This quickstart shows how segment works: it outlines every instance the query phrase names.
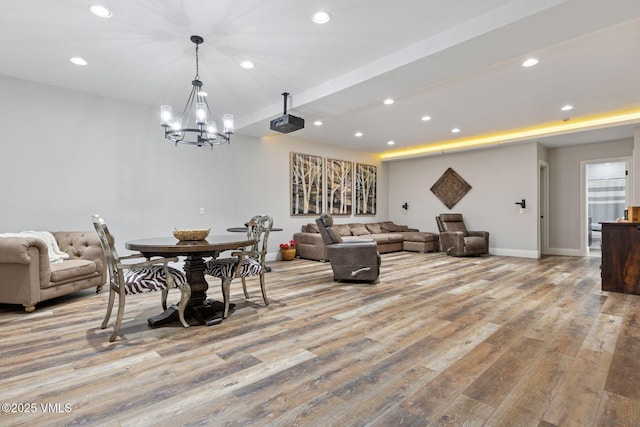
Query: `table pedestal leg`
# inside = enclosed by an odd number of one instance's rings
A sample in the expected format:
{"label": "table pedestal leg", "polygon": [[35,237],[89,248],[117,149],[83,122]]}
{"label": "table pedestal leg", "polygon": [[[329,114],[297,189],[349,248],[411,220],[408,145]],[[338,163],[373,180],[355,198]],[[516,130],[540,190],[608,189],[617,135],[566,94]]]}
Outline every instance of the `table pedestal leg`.
{"label": "table pedestal leg", "polygon": [[[184,270],[189,284],[191,288],[191,297],[185,310],[185,317],[188,323],[196,322],[204,325],[209,326],[221,323],[224,306],[222,302],[207,299],[206,292],[208,289],[208,284],[204,275],[205,265],[204,260],[201,256],[195,255],[189,255],[185,261]],[[171,322],[178,321],[178,309],[176,305],[173,305],[164,312],[148,319],[149,326],[154,327],[160,326]],[[234,308],[236,304],[230,304],[230,309]]]}

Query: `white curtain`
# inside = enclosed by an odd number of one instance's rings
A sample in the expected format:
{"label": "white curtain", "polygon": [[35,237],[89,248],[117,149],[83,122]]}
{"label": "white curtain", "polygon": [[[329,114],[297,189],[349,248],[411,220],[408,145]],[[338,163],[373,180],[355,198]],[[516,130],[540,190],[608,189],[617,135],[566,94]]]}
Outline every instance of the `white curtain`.
{"label": "white curtain", "polygon": [[613,221],[624,216],[625,204],[625,178],[611,178],[607,179],[588,179],[588,205],[589,217],[594,224],[605,221]]}

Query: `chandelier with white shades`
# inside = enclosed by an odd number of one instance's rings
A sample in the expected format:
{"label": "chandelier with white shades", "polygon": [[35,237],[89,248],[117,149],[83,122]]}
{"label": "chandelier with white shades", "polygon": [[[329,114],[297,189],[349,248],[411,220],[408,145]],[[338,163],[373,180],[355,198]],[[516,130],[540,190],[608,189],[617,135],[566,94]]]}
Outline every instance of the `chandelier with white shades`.
{"label": "chandelier with white shades", "polygon": [[196,74],[192,84],[192,89],[181,116],[174,116],[170,105],[161,105],[161,125],[165,131],[165,138],[174,141],[176,145],[180,143],[201,146],[211,146],[229,143],[234,130],[233,114],[224,114],[222,118],[223,131],[219,131],[213,115],[206,100],[207,94],[203,89],[203,84],[199,76],[198,50],[199,46],[205,40],[200,36],[194,35],[189,38],[196,46]]}

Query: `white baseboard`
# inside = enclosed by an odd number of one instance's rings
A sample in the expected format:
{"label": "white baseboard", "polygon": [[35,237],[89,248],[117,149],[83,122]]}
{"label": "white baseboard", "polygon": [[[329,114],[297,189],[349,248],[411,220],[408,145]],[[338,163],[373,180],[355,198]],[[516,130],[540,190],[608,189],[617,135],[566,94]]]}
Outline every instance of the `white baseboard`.
{"label": "white baseboard", "polygon": [[524,250],[513,249],[501,248],[490,248],[490,252],[492,255],[503,256],[509,256],[525,258],[531,258],[538,259],[538,251]]}
{"label": "white baseboard", "polygon": [[279,252],[272,252],[266,254],[265,261],[275,261],[279,258],[278,257]]}
{"label": "white baseboard", "polygon": [[549,248],[548,254],[550,255],[569,256],[573,256],[580,257],[585,256],[587,255],[583,254],[581,250],[577,249],[559,248]]}

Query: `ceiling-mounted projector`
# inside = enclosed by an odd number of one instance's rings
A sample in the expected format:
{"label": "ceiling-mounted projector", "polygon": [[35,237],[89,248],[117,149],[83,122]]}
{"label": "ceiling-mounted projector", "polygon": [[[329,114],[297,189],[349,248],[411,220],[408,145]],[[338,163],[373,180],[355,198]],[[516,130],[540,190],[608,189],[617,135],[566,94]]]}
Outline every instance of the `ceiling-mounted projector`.
{"label": "ceiling-mounted projector", "polygon": [[304,119],[293,115],[287,114],[287,98],[290,93],[281,93],[284,97],[284,116],[271,120],[270,125],[270,129],[279,132],[286,134],[304,128]]}

